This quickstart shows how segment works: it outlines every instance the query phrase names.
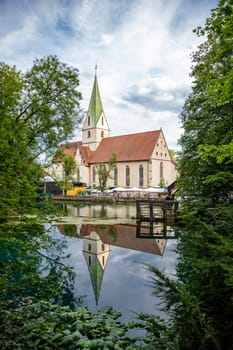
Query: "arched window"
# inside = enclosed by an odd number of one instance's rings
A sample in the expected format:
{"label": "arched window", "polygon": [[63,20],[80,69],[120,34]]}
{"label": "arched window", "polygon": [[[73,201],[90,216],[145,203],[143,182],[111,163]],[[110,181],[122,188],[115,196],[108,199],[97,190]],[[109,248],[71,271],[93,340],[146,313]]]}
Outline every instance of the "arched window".
{"label": "arched window", "polygon": [[80,182],[80,170],[81,169],[77,168],[77,181]]}
{"label": "arched window", "polygon": [[89,131],[87,132],[88,136],[86,137],[90,138],[91,136],[91,132]]}
{"label": "arched window", "polygon": [[104,120],[103,115],[101,121],[103,127],[104,124]]}
{"label": "arched window", "polygon": [[95,182],[96,178],[96,170],[94,166],[93,165],[92,172],[92,182],[95,183],[96,181]]}
{"label": "arched window", "polygon": [[160,179],[163,179],[163,162],[160,162]]}
{"label": "arched window", "polygon": [[142,165],[140,165],[139,168],[139,187],[143,187],[144,179],[144,170]]}
{"label": "arched window", "polygon": [[126,167],[126,187],[129,187],[130,185],[130,169],[128,165]]}
{"label": "arched window", "polygon": [[118,182],[118,170],[116,166],[114,169],[114,186],[117,186]]}
{"label": "arched window", "polygon": [[88,127],[90,124],[90,116],[88,116]]}

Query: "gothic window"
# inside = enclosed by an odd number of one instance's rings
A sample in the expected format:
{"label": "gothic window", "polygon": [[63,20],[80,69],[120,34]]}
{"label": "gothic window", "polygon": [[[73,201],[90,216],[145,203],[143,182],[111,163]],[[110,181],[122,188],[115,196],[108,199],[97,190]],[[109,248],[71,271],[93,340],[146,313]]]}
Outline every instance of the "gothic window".
{"label": "gothic window", "polygon": [[104,256],[102,256],[102,264],[104,267],[105,260]]}
{"label": "gothic window", "polygon": [[160,179],[163,179],[163,162],[160,162]]}
{"label": "gothic window", "polygon": [[80,170],[81,169],[77,168],[77,180],[79,183],[80,179]]}
{"label": "gothic window", "polygon": [[104,124],[104,119],[102,115],[101,123],[102,121],[102,127]]}
{"label": "gothic window", "polygon": [[114,169],[114,186],[117,186],[118,182],[118,170],[116,166]]}
{"label": "gothic window", "polygon": [[126,167],[126,187],[129,187],[130,185],[130,169],[128,165]]}
{"label": "gothic window", "polygon": [[96,181],[95,182],[96,178],[96,170],[94,166],[92,169],[92,182],[95,183]]}
{"label": "gothic window", "polygon": [[139,168],[139,187],[143,187],[144,177],[144,170],[142,165],[140,165]]}
{"label": "gothic window", "polygon": [[92,137],[91,136],[91,132],[89,131],[86,133],[88,134],[88,138]]}

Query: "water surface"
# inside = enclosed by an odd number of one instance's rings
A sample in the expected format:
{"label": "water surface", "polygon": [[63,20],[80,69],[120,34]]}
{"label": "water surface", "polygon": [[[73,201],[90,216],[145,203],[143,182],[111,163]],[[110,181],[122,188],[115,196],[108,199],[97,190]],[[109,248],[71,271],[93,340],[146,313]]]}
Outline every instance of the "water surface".
{"label": "water surface", "polygon": [[52,226],[52,236],[57,240],[66,240],[67,245],[66,252],[71,255],[65,261],[74,268],[75,274],[74,294],[78,296],[85,295],[84,301],[91,311],[95,311],[99,308],[108,305],[121,312],[125,321],[131,319],[135,312],[144,312],[155,313],[158,301],[152,294],[152,288],[149,284],[150,274],[144,265],[149,264],[166,271],[169,274],[174,274],[177,258],[175,251],[176,245],[176,239],[164,239],[162,235],[166,231],[171,237],[174,233],[172,228],[161,223],[153,224],[153,231],[155,235],[151,237],[151,229],[148,224],[142,223],[139,227],[135,219],[136,214],[134,205],[86,205],[79,206],[71,204],[63,204],[67,217],[65,222]]}

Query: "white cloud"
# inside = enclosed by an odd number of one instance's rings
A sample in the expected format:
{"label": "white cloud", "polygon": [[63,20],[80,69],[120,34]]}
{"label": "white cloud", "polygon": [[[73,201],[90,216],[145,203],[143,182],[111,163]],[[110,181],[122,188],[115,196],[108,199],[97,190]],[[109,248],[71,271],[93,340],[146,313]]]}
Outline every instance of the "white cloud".
{"label": "white cloud", "polygon": [[1,1],[0,6],[0,50],[1,60],[25,70],[31,67],[33,59],[50,54],[57,54],[61,60],[78,68],[80,72],[80,88],[83,95],[82,107],[87,110],[93,82],[95,63],[99,66],[98,72],[99,84],[105,112],[113,135],[135,132],[145,131],[162,127],[170,148],[177,148],[176,144],[181,132],[178,116],[189,90],[190,82],[189,74],[191,65],[190,54],[197,46],[199,39],[191,32],[195,27],[204,23],[205,18],[210,14],[210,9],[216,6],[217,0],[194,1],[188,0],[134,0],[130,1],[92,0],[61,0],[32,2],[27,0],[19,1]]}

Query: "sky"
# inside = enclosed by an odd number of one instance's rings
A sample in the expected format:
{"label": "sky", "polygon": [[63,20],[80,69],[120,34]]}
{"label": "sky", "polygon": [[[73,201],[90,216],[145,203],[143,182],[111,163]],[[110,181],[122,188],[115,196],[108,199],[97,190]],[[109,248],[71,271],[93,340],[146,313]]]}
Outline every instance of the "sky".
{"label": "sky", "polygon": [[[204,38],[200,39],[193,33],[193,29],[205,23],[206,18],[210,16],[210,11],[217,6],[218,0],[36,0],[0,0],[0,60],[10,65],[14,65],[24,72],[32,67],[34,59],[56,54],[59,60],[79,69],[80,77],[80,88],[83,98],[80,106],[87,112],[94,80],[95,64],[98,66],[97,75],[104,111],[108,121],[112,136],[155,130],[162,128],[169,148],[175,150],[179,150],[178,141],[183,132],[179,117],[186,98],[190,92],[191,80],[190,76],[191,68],[191,53],[196,51],[198,46]],[[75,132],[75,140],[81,140],[80,130]]]}

